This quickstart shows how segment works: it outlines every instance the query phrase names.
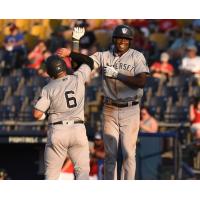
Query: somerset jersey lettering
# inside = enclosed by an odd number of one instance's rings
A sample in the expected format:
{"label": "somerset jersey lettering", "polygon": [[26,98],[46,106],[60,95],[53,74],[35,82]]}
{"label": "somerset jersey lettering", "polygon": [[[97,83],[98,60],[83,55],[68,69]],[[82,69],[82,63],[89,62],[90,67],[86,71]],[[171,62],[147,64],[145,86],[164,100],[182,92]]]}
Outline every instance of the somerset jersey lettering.
{"label": "somerset jersey lettering", "polygon": [[106,64],[109,66],[110,66],[114,67],[116,70],[120,70],[127,71],[133,73],[135,68],[135,66],[120,62],[116,63],[113,65]]}
{"label": "somerset jersey lettering", "polygon": [[[146,72],[144,73],[149,73],[149,69],[146,63],[146,61],[142,53],[139,52],[133,49],[130,49],[120,57],[114,54],[114,53],[111,49],[110,51],[98,52],[90,56],[94,59],[95,65],[99,67],[110,66],[114,67],[119,73],[129,76],[134,76],[141,73]],[[120,81],[115,79],[111,79],[106,77],[103,75],[103,86],[105,97],[108,97],[114,100],[126,101],[135,100],[140,100],[143,94],[143,89],[139,88],[137,89],[133,89],[129,87]]]}

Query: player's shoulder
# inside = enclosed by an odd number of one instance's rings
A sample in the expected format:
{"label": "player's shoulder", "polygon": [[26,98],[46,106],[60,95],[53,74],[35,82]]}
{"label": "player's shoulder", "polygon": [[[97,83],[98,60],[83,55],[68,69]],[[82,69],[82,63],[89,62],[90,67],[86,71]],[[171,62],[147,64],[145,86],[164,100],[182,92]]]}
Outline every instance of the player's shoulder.
{"label": "player's shoulder", "polygon": [[136,57],[140,58],[138,57],[143,57],[144,56],[143,53],[137,50],[130,48],[129,51],[132,56]]}
{"label": "player's shoulder", "polygon": [[98,54],[103,55],[109,54],[112,54],[114,52],[111,50],[105,50],[103,51],[99,51],[94,54]]}
{"label": "player's shoulder", "polygon": [[53,86],[52,85],[51,81],[48,83],[44,86],[43,86],[42,90],[46,91],[51,90],[49,89]]}
{"label": "player's shoulder", "polygon": [[45,90],[52,90],[50,89],[57,87],[55,86],[60,85],[60,82],[63,78],[66,78],[64,77],[61,79],[62,78],[58,79],[52,79],[42,88]]}

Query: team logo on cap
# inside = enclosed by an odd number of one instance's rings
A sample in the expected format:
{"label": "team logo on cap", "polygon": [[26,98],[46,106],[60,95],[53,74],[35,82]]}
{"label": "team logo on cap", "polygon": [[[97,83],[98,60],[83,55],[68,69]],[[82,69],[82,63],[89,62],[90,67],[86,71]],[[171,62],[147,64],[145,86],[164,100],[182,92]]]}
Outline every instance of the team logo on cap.
{"label": "team logo on cap", "polygon": [[128,30],[127,28],[122,28],[122,33],[125,34],[129,31]]}

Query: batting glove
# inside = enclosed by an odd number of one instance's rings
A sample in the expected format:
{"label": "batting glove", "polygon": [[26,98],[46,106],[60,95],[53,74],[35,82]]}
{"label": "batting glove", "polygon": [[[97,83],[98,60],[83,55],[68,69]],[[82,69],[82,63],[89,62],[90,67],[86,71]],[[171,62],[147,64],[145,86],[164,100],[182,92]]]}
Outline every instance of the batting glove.
{"label": "batting glove", "polygon": [[85,33],[85,28],[78,27],[74,27],[73,31],[72,38],[76,40],[80,40],[80,39]]}
{"label": "batting glove", "polygon": [[117,78],[118,74],[118,70],[117,72],[116,69],[114,67],[106,66],[104,68],[104,73],[106,77],[115,78]]}

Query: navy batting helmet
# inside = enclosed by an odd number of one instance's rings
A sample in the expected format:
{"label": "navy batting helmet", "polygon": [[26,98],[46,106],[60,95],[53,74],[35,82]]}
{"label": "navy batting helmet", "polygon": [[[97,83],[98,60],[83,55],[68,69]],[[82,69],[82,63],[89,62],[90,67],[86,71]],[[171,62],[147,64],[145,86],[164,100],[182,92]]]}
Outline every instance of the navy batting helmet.
{"label": "navy batting helmet", "polygon": [[59,73],[62,72],[66,71],[66,64],[64,60],[58,56],[57,55],[53,55],[47,58],[46,63],[45,62],[46,66],[47,72],[50,77],[52,77],[56,78]]}
{"label": "navy batting helmet", "polygon": [[126,38],[132,40],[133,38],[133,30],[131,29],[132,28],[126,25],[120,25],[118,26],[117,26],[113,32],[112,38]]}

